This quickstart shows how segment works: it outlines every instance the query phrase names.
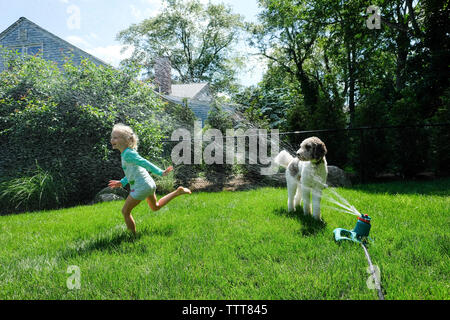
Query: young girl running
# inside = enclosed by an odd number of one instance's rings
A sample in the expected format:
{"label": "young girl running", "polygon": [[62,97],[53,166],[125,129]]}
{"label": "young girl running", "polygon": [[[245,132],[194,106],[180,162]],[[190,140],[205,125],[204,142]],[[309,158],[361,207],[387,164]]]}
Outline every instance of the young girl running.
{"label": "young girl running", "polygon": [[119,181],[117,180],[110,180],[108,186],[112,188],[124,187],[130,183],[130,194],[127,198],[123,207],[122,212],[128,229],[134,234],[136,233],[136,226],[133,218],[131,212],[142,200],[146,200],[151,210],[156,211],[160,209],[176,197],[183,194],[192,194],[188,188],[181,187],[157,201],[155,193],[156,189],[156,184],[147,171],[147,170],[160,176],[166,175],[173,170],[172,165],[164,171],[139,155],[137,151],[138,138],[131,128],[123,124],[116,124],[113,128],[111,135],[111,142],[113,149],[119,150],[121,154],[122,167],[125,173],[125,177]]}

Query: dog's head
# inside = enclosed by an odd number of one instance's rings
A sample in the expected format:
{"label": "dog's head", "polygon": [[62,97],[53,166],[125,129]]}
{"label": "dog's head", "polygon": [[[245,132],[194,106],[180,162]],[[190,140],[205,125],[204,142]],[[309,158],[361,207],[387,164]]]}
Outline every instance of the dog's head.
{"label": "dog's head", "polygon": [[298,158],[302,161],[309,161],[313,160],[315,161],[319,161],[326,155],[327,151],[325,144],[317,137],[311,137],[306,139],[301,143],[300,148],[296,153]]}

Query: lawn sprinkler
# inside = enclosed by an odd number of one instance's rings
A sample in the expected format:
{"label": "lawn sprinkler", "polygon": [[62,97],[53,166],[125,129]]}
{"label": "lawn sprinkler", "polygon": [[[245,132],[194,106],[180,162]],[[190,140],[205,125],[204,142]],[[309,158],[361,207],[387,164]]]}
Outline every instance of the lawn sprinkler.
{"label": "lawn sprinkler", "polygon": [[384,300],[384,296],[381,287],[381,283],[377,276],[369,254],[367,249],[366,244],[371,226],[371,218],[367,215],[360,214],[357,218],[356,224],[353,230],[348,230],[341,228],[337,228],[333,231],[336,243],[343,240],[347,240],[355,242],[361,244],[364,250],[369,266],[369,270],[372,276],[375,281],[375,287],[378,292],[378,296],[380,300]]}
{"label": "lawn sprinkler", "polygon": [[356,219],[358,219],[355,226],[353,230],[349,230],[341,228],[337,228],[333,231],[336,243],[340,241],[345,240],[353,241],[359,243],[365,242],[368,237],[371,226],[370,221],[371,223],[371,218],[367,215],[362,214]]}

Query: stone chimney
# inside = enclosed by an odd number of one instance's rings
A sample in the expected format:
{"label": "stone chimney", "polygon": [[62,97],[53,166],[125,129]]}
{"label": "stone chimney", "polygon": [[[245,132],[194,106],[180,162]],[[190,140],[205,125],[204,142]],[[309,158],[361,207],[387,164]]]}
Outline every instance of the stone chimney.
{"label": "stone chimney", "polygon": [[171,65],[170,61],[168,57],[160,57],[155,59],[154,71],[155,75],[155,83],[160,93],[170,95],[171,93]]}

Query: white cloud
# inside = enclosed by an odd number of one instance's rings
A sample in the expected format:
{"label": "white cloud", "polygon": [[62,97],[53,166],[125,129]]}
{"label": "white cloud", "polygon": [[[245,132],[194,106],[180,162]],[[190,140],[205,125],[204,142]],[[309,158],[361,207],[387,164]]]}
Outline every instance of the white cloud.
{"label": "white cloud", "polygon": [[121,60],[125,59],[130,57],[133,51],[133,47],[129,47],[122,53],[121,51],[126,47],[122,45],[111,45],[103,47],[97,47],[84,50],[94,56],[115,67],[119,66]]}
{"label": "white cloud", "polygon": [[87,41],[81,37],[80,36],[70,35],[72,36],[68,36],[64,39],[73,45],[79,47],[84,50],[85,50],[90,47],[92,47],[92,45]]}
{"label": "white cloud", "polygon": [[99,38],[97,34],[92,32],[89,34],[89,38],[92,39],[94,39],[95,40]]}
{"label": "white cloud", "polygon": [[133,16],[136,20],[141,21],[148,18],[156,16],[157,14],[161,12],[161,6],[148,8],[143,9],[143,10],[133,5],[130,5],[131,12]]}
{"label": "white cloud", "polygon": [[[104,46],[95,46],[91,44],[90,39],[94,44],[99,35],[91,33],[84,37],[73,35],[65,37],[65,40],[77,47],[98,58],[111,65],[115,67],[119,66],[121,60],[125,59],[130,57],[133,51],[133,47],[128,47],[123,45],[115,44]],[[122,49],[125,49],[122,54]]]}
{"label": "white cloud", "polygon": [[161,6],[162,2],[162,0],[141,0],[141,3],[155,7],[157,7]]}

